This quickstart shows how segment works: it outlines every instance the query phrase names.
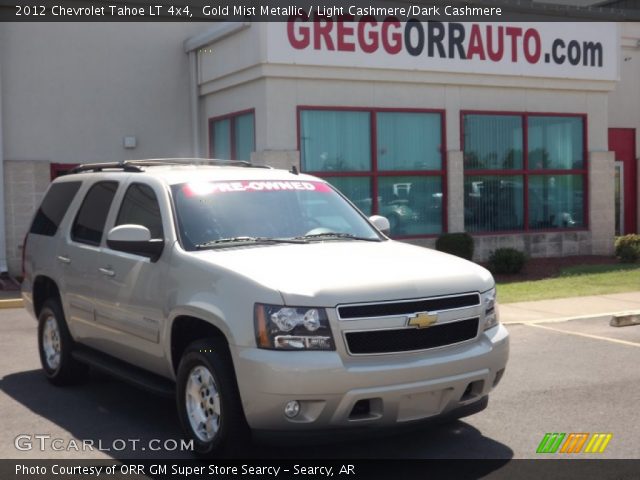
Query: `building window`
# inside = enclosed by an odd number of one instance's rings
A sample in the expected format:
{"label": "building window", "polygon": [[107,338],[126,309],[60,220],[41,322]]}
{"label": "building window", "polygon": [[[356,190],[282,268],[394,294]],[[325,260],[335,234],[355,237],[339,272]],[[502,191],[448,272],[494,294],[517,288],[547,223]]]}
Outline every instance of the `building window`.
{"label": "building window", "polygon": [[465,229],[470,232],[532,231],[560,229],[585,228],[586,210],[585,189],[587,172],[585,157],[585,115],[511,114],[487,114],[462,112],[462,131],[464,158],[464,197]]}
{"label": "building window", "polygon": [[436,235],[444,231],[443,192],[444,177],[442,112],[413,110],[407,111],[396,111],[384,109],[335,110],[302,106],[299,110],[299,143],[302,169],[306,172],[324,178],[344,194],[367,215],[378,214],[386,216],[390,220],[392,236],[406,237]]}
{"label": "building window", "polygon": [[245,111],[209,119],[210,158],[250,161],[251,152],[255,151],[255,116],[253,111]]}

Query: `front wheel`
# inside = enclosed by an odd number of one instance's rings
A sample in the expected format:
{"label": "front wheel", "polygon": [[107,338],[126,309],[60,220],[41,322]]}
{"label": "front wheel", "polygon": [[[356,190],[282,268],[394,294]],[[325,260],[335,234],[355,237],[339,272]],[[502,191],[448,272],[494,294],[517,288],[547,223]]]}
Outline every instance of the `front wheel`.
{"label": "front wheel", "polygon": [[183,429],[189,438],[194,440],[194,451],[197,455],[209,457],[238,453],[234,448],[241,445],[248,436],[248,430],[241,403],[231,358],[226,344],[222,339],[212,338],[193,343],[187,348],[180,362],[177,377],[177,402],[178,412]]}

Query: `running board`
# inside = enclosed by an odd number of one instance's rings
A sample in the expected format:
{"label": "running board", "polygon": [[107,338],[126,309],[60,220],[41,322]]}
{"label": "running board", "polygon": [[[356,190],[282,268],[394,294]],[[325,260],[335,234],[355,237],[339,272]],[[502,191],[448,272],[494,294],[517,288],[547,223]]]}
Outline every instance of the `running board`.
{"label": "running board", "polygon": [[147,371],[140,368],[88,347],[79,346],[71,352],[73,358],[82,363],[87,364],[96,369],[138,387],[158,395],[171,398],[175,398],[175,383],[165,378]]}

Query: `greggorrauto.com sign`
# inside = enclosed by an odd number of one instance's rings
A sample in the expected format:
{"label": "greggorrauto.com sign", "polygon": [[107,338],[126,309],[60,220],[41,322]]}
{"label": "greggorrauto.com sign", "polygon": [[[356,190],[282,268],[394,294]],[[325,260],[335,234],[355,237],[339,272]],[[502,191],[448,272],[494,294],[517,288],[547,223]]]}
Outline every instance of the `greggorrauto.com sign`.
{"label": "greggorrauto.com sign", "polygon": [[267,24],[268,63],[276,63],[468,73],[596,80],[617,80],[618,32],[616,23],[564,22],[531,23],[447,22],[409,20],[403,23],[393,16],[381,20],[368,16],[359,17],[347,15],[334,17],[298,15],[290,18],[289,22],[271,22]]}

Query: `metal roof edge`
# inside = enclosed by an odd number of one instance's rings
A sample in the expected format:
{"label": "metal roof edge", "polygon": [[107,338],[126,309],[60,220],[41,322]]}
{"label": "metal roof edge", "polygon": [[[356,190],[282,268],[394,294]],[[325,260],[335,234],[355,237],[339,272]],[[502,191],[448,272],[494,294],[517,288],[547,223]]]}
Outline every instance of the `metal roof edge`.
{"label": "metal roof edge", "polygon": [[210,29],[204,31],[185,40],[183,45],[186,53],[188,53],[232,35],[240,31],[250,27],[252,22],[223,22]]}

